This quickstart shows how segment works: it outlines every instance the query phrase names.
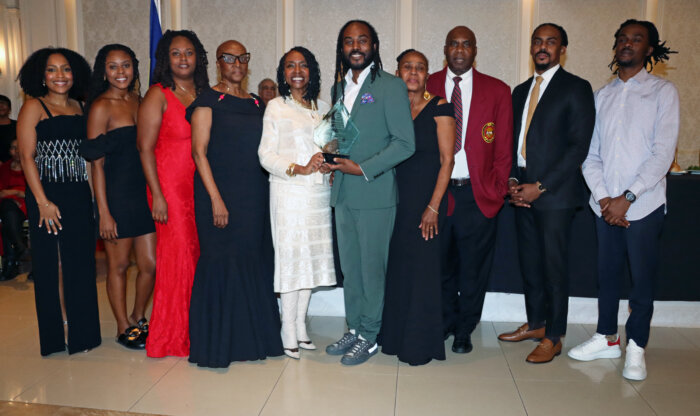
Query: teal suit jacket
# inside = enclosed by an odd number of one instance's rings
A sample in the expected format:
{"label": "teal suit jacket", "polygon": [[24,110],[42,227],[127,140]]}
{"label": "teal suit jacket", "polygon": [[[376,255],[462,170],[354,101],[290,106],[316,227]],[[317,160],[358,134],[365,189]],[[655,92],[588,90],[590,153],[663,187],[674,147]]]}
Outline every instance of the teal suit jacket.
{"label": "teal suit jacket", "polygon": [[[393,207],[399,202],[394,167],[411,156],[415,150],[415,135],[406,86],[402,80],[381,70],[372,82],[371,75],[367,76],[353,105],[350,117],[359,130],[359,136],[349,153],[349,158],[360,165],[365,176],[349,175],[336,170],[331,195],[331,207],[340,202],[353,209],[372,209]],[[344,88],[344,81],[335,84],[333,88]],[[363,102],[362,96],[371,97]],[[336,96],[342,97],[342,89]]]}

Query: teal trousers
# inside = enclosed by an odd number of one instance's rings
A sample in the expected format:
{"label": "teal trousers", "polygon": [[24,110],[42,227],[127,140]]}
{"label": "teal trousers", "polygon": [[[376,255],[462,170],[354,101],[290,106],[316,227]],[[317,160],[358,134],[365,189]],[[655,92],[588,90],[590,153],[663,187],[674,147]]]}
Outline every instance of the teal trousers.
{"label": "teal trousers", "polygon": [[374,343],[381,327],[389,246],[393,230],[396,212],[396,207],[373,209],[352,209],[340,202],[335,208],[336,226],[341,267],[344,277],[344,296],[347,326],[369,341]]}

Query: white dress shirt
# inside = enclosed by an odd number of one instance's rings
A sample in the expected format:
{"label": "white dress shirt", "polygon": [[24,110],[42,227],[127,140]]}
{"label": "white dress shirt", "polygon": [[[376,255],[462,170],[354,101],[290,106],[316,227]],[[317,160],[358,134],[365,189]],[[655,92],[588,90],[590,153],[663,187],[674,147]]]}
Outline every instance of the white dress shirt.
{"label": "white dress shirt", "polygon": [[679,132],[679,100],[677,90],[671,82],[648,73],[644,68],[625,83],[619,77],[604,86],[595,93],[596,121],[588,155],[582,167],[584,177],[592,192],[590,205],[596,215],[601,216],[599,201],[606,197],[617,197],[627,190],[631,191],[637,198],[627,211],[627,220],[632,221],[642,219],[666,202],[666,175],[673,160]]}
{"label": "white dress shirt", "polygon": [[373,64],[369,64],[359,75],[356,84],[353,80],[353,74],[352,70],[348,70],[346,74],[345,79],[346,83],[344,91],[344,100],[343,102],[349,113],[351,112],[360,90],[365,80],[370,73]]}
{"label": "white dress shirt", "polygon": [[518,139],[517,164],[520,167],[526,167],[526,161],[522,154],[522,150],[524,135],[524,131],[527,119],[527,115],[532,91],[536,81],[537,75],[542,76],[543,79],[540,85],[539,91],[538,102],[540,101],[549,83],[560,66],[558,63],[557,65],[540,74],[535,73],[533,77],[525,104],[523,108],[523,112],[521,116],[521,126]]}
{"label": "white dress shirt", "polygon": [[[451,177],[458,179],[469,178],[469,172],[466,155],[466,148],[465,137],[467,129],[473,86],[473,72],[471,67],[466,73],[460,75],[461,79],[460,84],[462,107],[462,125],[461,140],[462,144],[461,148],[454,156],[455,162]],[[445,90],[446,98],[450,103],[455,84],[453,78],[457,76],[448,67],[445,82]]]}
{"label": "white dress shirt", "polygon": [[[350,114],[361,88],[368,75],[369,75],[374,64],[370,64],[363,70],[357,78],[357,84],[353,80],[353,74],[352,70],[348,70],[345,77],[346,84],[345,85],[343,103]],[[369,180],[360,166],[360,169],[366,181],[370,181]]]}

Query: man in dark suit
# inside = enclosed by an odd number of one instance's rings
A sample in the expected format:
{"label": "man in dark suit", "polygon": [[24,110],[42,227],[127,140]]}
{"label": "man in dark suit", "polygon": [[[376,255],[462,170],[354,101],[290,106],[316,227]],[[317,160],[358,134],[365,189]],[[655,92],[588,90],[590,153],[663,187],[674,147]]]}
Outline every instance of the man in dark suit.
{"label": "man in dark suit", "polygon": [[514,118],[514,155],[509,190],[512,204],[516,206],[515,215],[518,240],[520,266],[524,281],[525,300],[528,322],[512,332],[499,335],[500,340],[513,342],[528,339],[543,339],[527,358],[530,363],[547,363],[561,353],[561,337],[565,335],[568,309],[568,243],[575,210],[585,204],[586,194],[580,167],[587,155],[595,121],[595,108],[592,88],[588,82],[565,71],[559,64],[560,58],[566,51],[568,40],[565,30],[556,24],[546,23],[537,27],[531,38],[531,52],[536,74],[514,89],[512,98]]}
{"label": "man in dark suit", "polygon": [[511,167],[513,113],[509,87],[504,82],[479,72],[472,67],[477,51],[475,35],[468,27],[458,25],[447,34],[444,51],[448,66],[430,76],[426,87],[430,93],[447,98],[454,106],[456,126],[455,163],[448,191],[448,215],[443,233],[443,251],[446,256],[443,272],[443,329],[446,335],[455,334],[452,351],[458,353],[467,353],[472,350],[471,333],[480,321],[486,289],[493,259],[496,233],[496,216],[502,206],[508,190],[508,177]]}

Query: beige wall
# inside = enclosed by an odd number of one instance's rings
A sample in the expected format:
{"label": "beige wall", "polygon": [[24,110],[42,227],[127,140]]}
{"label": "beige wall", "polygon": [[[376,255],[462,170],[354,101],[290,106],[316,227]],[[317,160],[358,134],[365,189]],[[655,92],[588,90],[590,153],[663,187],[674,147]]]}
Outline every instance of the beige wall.
{"label": "beige wall", "polygon": [[439,2],[439,12],[436,8],[436,2],[429,0],[416,0],[417,23],[416,27],[417,33],[414,47],[428,56],[431,73],[441,69],[445,66],[443,48],[447,32],[455,26],[464,25],[473,30],[477,39],[477,54],[475,66],[479,71],[500,79],[512,86],[518,83],[517,41],[518,25],[518,0],[445,0]]}
{"label": "beige wall", "polygon": [[186,16],[185,27],[194,31],[199,37],[208,53],[210,81],[212,85],[218,83],[215,62],[215,54],[217,46],[225,40],[233,39],[242,42],[251,54],[251,60],[249,64],[249,90],[257,93],[257,85],[260,80],[267,77],[274,78],[277,62],[279,58],[276,47],[277,31],[277,0],[189,0],[183,3],[183,16]]}
{"label": "beige wall", "polygon": [[84,55],[92,67],[97,53],[102,46],[114,43],[123,44],[133,49],[139,62],[142,86],[141,91],[145,95],[150,65],[149,54],[149,24],[150,2],[142,0],[122,0],[114,1],[82,0],[82,19],[84,31]]}
{"label": "beige wall", "polygon": [[[291,45],[307,46],[316,55],[322,67],[322,98],[327,100],[335,62],[335,45],[338,29],[347,20],[355,18],[367,19],[377,28],[381,42],[381,53],[386,71],[393,72],[396,66],[395,57],[404,47],[414,47],[428,55],[432,72],[444,66],[442,51],[445,35],[451,27],[461,24],[471,27],[477,35],[478,53],[475,66],[481,71],[500,78],[513,87],[530,75],[532,68],[527,51],[528,35],[537,24],[550,21],[563,25],[569,34],[570,43],[564,63],[566,69],[590,81],[595,90],[612,78],[607,65],[611,61],[613,33],[626,18],[654,19],[664,40],[681,53],[672,56],[668,65],[661,66],[654,72],[673,81],[679,89],[681,100],[681,132],[679,140],[679,161],[683,167],[699,163],[700,141],[700,89],[696,84],[700,76],[700,38],[697,23],[700,19],[700,3],[696,0],[314,0],[162,0],[167,16],[178,16],[163,26],[177,28],[185,27],[197,32],[209,53],[211,84],[216,82],[214,50],[221,41],[232,38],[242,41],[252,54],[249,89],[254,91],[260,78],[274,77],[280,54]],[[119,42],[131,46],[141,61],[144,74],[148,67],[148,21],[149,5],[147,0],[46,0],[48,17],[36,12],[36,6],[45,0],[19,0],[33,13],[26,20],[48,23],[45,29],[31,29],[31,45],[55,40],[54,44],[64,44],[71,41],[71,28],[64,30],[56,19],[76,20],[78,38],[75,42],[91,62],[99,48],[106,43]],[[72,16],[71,7],[60,6],[76,3],[76,16]]]}
{"label": "beige wall", "polygon": [[294,35],[294,44],[306,47],[314,53],[321,66],[322,74],[322,99],[329,101],[333,75],[335,71],[335,52],[339,30],[349,19],[361,19],[370,22],[377,31],[380,41],[380,55],[382,59],[384,69],[393,74],[396,68],[394,57],[396,56],[397,2],[393,0],[345,0],[341,2],[333,0],[295,0]]}
{"label": "beige wall", "polygon": [[644,1],[636,0],[588,0],[584,1],[576,0],[540,0],[535,18],[535,27],[541,23],[554,22],[564,27],[567,32],[569,43],[564,64],[567,70],[589,81],[595,91],[612,79],[612,74],[607,66],[613,58],[612,46],[615,32],[621,23],[630,18],[644,19]]}
{"label": "beige wall", "polygon": [[667,45],[680,53],[672,55],[667,64],[658,66],[654,72],[666,77],[674,82],[679,91],[681,107],[681,121],[678,150],[678,161],[682,168],[686,168],[690,165],[700,165],[700,54],[700,41],[698,25],[700,21],[700,3],[696,0],[668,0],[662,2],[660,21],[661,21],[662,39],[667,40]]}

